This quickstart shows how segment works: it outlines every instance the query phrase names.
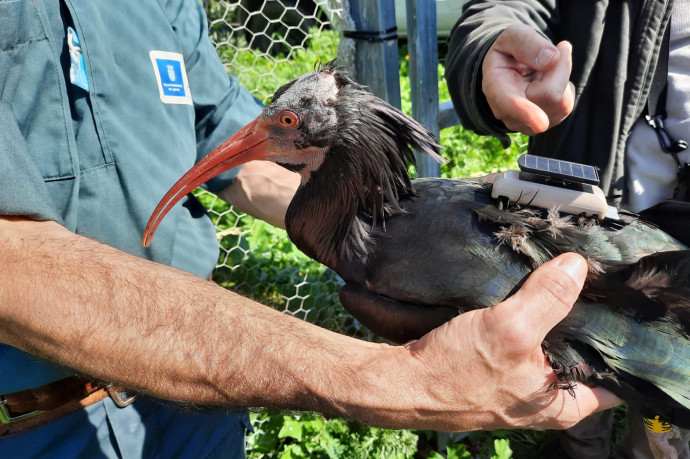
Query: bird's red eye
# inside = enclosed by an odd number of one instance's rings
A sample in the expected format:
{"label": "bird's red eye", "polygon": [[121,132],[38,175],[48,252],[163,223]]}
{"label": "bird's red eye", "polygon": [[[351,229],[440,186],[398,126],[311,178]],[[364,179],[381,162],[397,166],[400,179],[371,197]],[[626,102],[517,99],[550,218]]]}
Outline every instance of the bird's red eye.
{"label": "bird's red eye", "polygon": [[292,111],[288,110],[284,110],[286,111],[281,112],[279,116],[279,122],[282,127],[289,128],[294,128],[298,126],[300,122],[300,119],[298,115]]}

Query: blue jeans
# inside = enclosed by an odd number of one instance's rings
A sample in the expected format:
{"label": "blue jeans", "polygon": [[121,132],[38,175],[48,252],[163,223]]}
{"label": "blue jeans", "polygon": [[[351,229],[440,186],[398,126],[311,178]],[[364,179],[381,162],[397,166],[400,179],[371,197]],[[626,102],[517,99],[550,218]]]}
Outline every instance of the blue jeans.
{"label": "blue jeans", "polygon": [[221,410],[197,411],[191,409],[187,410],[152,399],[140,398],[127,408],[118,408],[109,397],[102,401],[51,423],[0,441],[0,450],[12,459],[45,457],[58,458],[205,458],[245,458],[245,431],[251,427],[246,413],[228,413]]}

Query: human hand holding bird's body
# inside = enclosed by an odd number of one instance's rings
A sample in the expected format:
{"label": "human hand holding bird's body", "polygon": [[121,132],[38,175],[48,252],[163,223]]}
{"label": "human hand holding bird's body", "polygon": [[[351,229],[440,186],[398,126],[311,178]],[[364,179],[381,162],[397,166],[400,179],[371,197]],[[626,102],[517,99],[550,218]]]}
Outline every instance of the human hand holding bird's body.
{"label": "human hand holding bird's body", "polygon": [[[508,427],[540,429],[561,429],[570,427],[591,413],[617,405],[621,400],[607,390],[580,385],[573,386],[573,392],[544,390],[557,379],[540,345],[548,332],[568,314],[583,285],[587,271],[585,259],[575,254],[565,254],[536,270],[517,293],[494,307],[467,312],[405,346],[412,356],[422,362],[426,371],[442,368],[449,362],[461,363],[446,376],[439,376],[435,393],[441,406],[450,412],[456,409],[462,410],[462,422],[470,425],[470,430],[490,430]],[[441,430],[455,430],[458,426],[449,425]],[[459,386],[458,381],[466,382]]]}

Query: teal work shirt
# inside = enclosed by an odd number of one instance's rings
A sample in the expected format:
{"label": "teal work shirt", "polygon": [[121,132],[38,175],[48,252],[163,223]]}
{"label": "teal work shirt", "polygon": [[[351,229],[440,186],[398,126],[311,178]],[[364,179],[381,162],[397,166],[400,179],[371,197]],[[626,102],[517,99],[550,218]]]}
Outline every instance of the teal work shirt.
{"label": "teal work shirt", "polygon": [[[187,169],[261,112],[261,108],[254,98],[226,73],[206,33],[206,19],[200,1],[170,0],[120,1],[64,0],[0,1],[0,215],[22,215],[41,220],[54,220],[75,232],[130,253],[207,278],[217,261],[218,249],[211,221],[194,197],[187,197],[164,218],[149,249],[141,247],[141,238],[146,222],[161,197]],[[75,373],[69,369],[43,361],[8,346],[0,345],[0,395],[39,386]],[[81,53],[88,89],[70,83],[71,59]],[[209,189],[216,192],[229,184],[235,174],[231,171],[207,183]],[[66,26],[75,29],[80,47],[68,48]]]}

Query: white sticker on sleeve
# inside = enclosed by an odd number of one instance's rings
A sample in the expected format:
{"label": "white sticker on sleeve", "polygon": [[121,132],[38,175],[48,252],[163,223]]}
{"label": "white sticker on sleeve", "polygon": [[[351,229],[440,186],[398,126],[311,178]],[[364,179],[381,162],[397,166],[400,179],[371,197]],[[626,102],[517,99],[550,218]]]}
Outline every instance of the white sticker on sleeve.
{"label": "white sticker on sleeve", "polygon": [[158,84],[161,101],[168,104],[193,104],[186,73],[183,56],[178,53],[150,50],[150,56],[155,74]]}

